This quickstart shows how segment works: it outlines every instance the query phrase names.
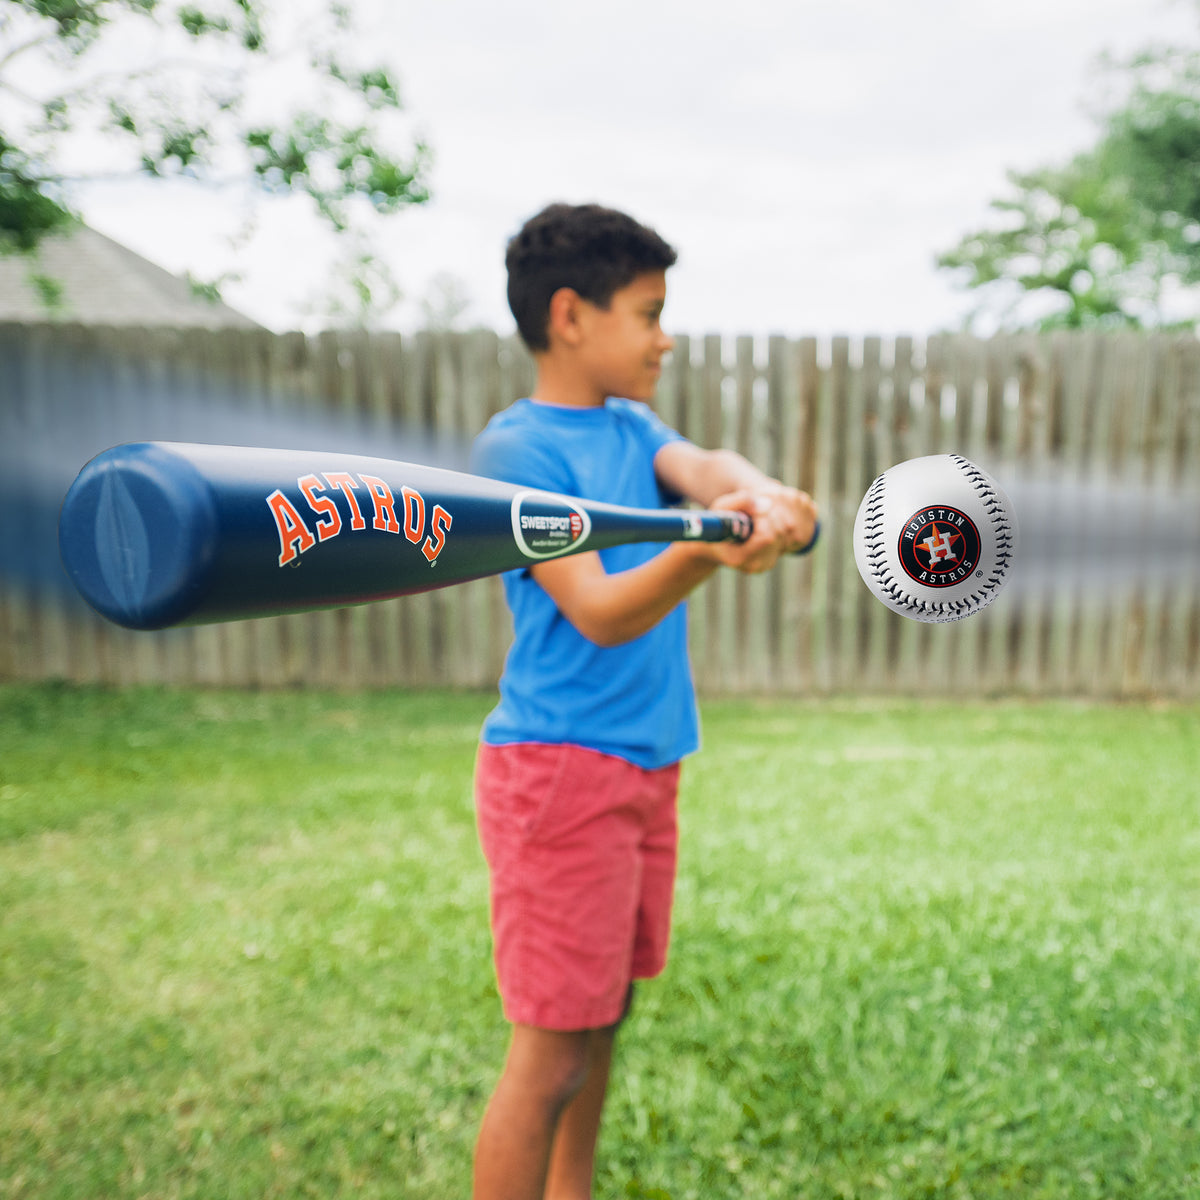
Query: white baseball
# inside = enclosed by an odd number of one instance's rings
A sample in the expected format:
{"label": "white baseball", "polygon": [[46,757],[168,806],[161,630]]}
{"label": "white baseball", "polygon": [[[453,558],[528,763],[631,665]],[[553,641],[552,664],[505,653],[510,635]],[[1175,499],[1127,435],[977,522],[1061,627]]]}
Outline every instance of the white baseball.
{"label": "white baseball", "polygon": [[923,622],[949,622],[973,615],[992,602],[1008,578],[1014,559],[1019,531],[1012,503],[994,479],[971,461],[952,453],[910,459],[888,469],[871,484],[858,509],[853,532],[854,558],[864,582],[877,598],[901,615]]}

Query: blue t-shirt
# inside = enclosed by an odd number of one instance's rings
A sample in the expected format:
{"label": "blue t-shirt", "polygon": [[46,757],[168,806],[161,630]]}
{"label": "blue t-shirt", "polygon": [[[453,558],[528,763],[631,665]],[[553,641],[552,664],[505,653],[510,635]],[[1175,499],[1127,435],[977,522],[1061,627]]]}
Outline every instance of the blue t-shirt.
{"label": "blue t-shirt", "polygon": [[[619,646],[604,648],[582,637],[525,568],[504,574],[503,582],[516,633],[500,683],[500,703],[484,722],[483,741],[499,745],[521,742],[571,743],[615,755],[646,769],[676,762],[699,747],[699,723],[687,645],[686,604],[682,603],[645,635]],[[682,438],[642,403],[610,398],[603,407],[586,409],[540,404],[524,398],[495,416],[476,439],[470,460],[473,473],[530,487],[633,507],[660,508],[679,500],[662,492],[652,468],[655,455],[664,444]],[[609,574],[637,567],[663,551],[661,543],[611,547],[598,552]]]}

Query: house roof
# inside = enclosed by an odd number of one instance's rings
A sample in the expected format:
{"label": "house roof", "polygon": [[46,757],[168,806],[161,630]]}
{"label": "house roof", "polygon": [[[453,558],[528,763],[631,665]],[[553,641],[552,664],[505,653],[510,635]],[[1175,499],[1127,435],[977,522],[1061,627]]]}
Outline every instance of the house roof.
{"label": "house roof", "polygon": [[[187,280],[175,275],[89,227],[81,225],[68,232],[45,237],[33,254],[0,254],[0,321],[24,323],[64,320],[86,324],[187,327],[259,327],[257,322],[222,302],[212,302],[196,294]],[[32,276],[44,276],[61,290],[61,302],[48,307]]]}

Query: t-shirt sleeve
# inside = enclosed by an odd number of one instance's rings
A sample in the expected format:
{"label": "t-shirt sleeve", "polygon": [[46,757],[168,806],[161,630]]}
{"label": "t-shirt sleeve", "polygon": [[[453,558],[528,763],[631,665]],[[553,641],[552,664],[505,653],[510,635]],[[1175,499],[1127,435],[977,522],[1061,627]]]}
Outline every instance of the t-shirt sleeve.
{"label": "t-shirt sleeve", "polygon": [[643,403],[627,401],[619,401],[620,406],[637,431],[651,458],[665,445],[671,442],[687,440],[680,433],[668,425],[647,405]]}
{"label": "t-shirt sleeve", "polygon": [[[645,403],[618,401],[644,447],[648,458],[651,462],[659,450],[667,444],[687,440],[682,434],[667,424]],[[667,489],[660,483],[659,488],[662,503],[671,506],[683,504],[686,498],[682,495]]]}

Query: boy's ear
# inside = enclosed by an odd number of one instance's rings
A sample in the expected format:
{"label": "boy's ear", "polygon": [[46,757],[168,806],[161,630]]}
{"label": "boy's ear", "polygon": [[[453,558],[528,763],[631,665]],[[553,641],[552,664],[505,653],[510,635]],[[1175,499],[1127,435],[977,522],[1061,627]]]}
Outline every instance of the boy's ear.
{"label": "boy's ear", "polygon": [[547,333],[551,340],[560,340],[570,345],[577,345],[581,332],[580,320],[582,313],[583,300],[573,288],[561,287],[553,293],[550,300],[547,327]]}

